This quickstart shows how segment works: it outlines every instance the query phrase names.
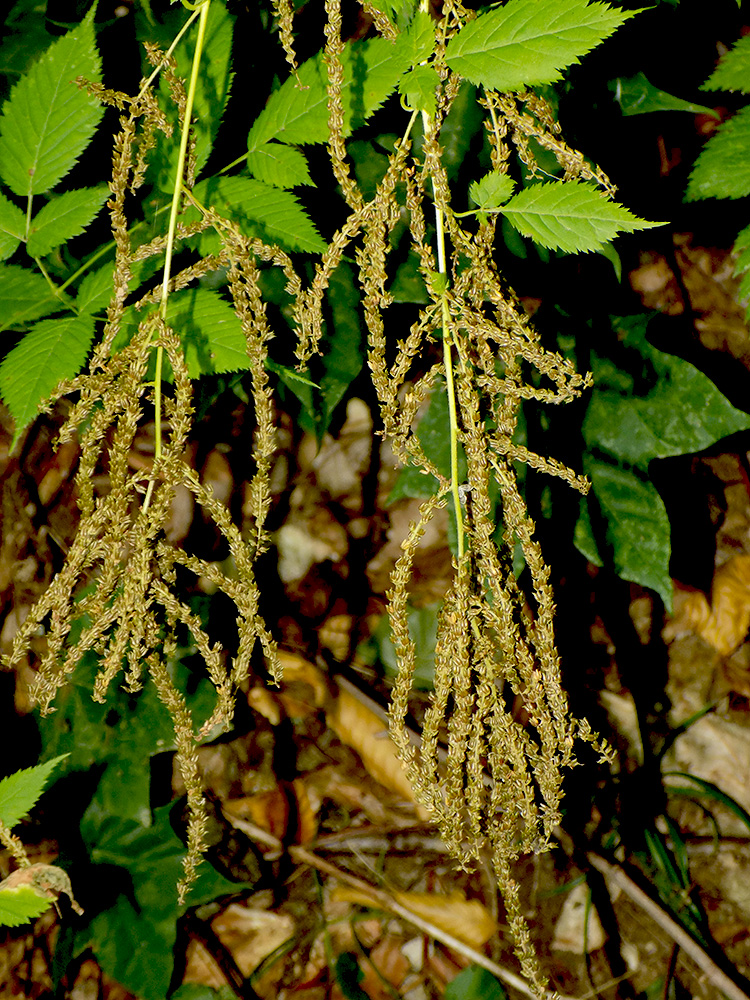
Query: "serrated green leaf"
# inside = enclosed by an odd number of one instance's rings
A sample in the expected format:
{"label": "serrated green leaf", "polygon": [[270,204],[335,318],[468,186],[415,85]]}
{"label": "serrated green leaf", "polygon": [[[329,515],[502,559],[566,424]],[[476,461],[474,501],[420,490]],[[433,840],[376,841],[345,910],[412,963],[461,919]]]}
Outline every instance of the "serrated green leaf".
{"label": "serrated green leaf", "polygon": [[445,1000],[505,1000],[506,992],[498,980],[488,971],[477,965],[472,965],[462,970],[446,987],[444,993]]}
{"label": "serrated green leaf", "polygon": [[53,771],[64,758],[64,754],[42,764],[18,771],[0,780],[0,820],[7,827],[12,828],[25,817],[39,799]]}
{"label": "serrated green leaf", "polygon": [[406,103],[410,108],[426,112],[430,115],[435,115],[437,100],[437,89],[440,84],[440,79],[435,69],[431,66],[417,66],[407,72],[398,84],[399,91]]}
{"label": "serrated green leaf", "polygon": [[91,272],[84,277],[78,289],[75,301],[77,312],[93,314],[107,307],[113,294],[113,284],[114,264],[108,264],[94,272]]}
{"label": "serrated green leaf", "polygon": [[288,249],[317,253],[323,252],[327,246],[311,220],[294,195],[289,192],[272,187],[259,181],[240,177],[220,177],[197,185],[195,193],[199,201],[224,213],[243,224],[244,230]]}
{"label": "serrated green leaf", "polygon": [[[168,994],[173,969],[177,921],[187,907],[178,905],[176,886],[181,876],[185,847],[175,834],[170,823],[170,805],[154,810],[154,822],[149,828],[114,816],[94,824],[84,817],[82,832],[90,848],[91,859],[107,873],[108,881],[101,886],[102,895],[111,900],[116,896],[111,905],[92,919],[85,936],[102,969],[142,1000],[163,1000]],[[190,905],[195,906],[237,891],[238,885],[224,878],[208,864],[203,863],[190,893]],[[118,896],[114,877],[116,870],[122,869]]]}
{"label": "serrated green leaf", "polygon": [[7,889],[0,889],[0,926],[16,927],[35,919],[43,914],[52,904],[52,900],[43,898],[31,887],[26,885]]}
{"label": "serrated green leaf", "polygon": [[719,118],[712,108],[683,100],[653,86],[642,71],[629,78],[618,77],[608,82],[608,87],[613,93],[615,101],[620,105],[623,115],[628,116],[668,110],[688,112],[694,114],[707,114]]}
{"label": "serrated green leaf", "polygon": [[446,47],[446,61],[450,68],[472,83],[501,91],[516,91],[531,86],[556,82],[562,78],[562,70],[580,61],[580,57],[591,51],[637,11],[625,11],[611,8],[605,3],[582,0],[511,0],[502,7],[483,13],[463,27]]}
{"label": "serrated green leaf", "polygon": [[435,43],[435,23],[432,18],[427,12],[420,10],[415,13],[411,22],[403,37],[404,54],[410,65],[414,66],[430,57],[433,51]]}
{"label": "serrated green leaf", "polygon": [[[450,437],[446,430],[449,425],[449,414],[447,393],[441,383],[432,392],[429,404],[416,429],[416,435],[426,456],[443,476],[450,477],[451,464]],[[404,497],[419,498],[433,496],[439,484],[432,474],[424,474],[419,468],[411,467],[401,470],[387,501],[389,505]],[[459,457],[458,474],[459,482],[464,482],[466,475],[466,461],[463,449],[459,444]]]}
{"label": "serrated green leaf", "polygon": [[[295,145],[302,145],[326,142],[329,136],[326,76],[322,53],[303,63],[296,76],[290,76],[280,88],[272,94],[265,108],[253,124],[248,137],[248,150],[252,152],[273,139]],[[406,36],[401,35],[395,44],[382,37],[345,46],[342,58],[344,73],[342,100],[344,107],[344,135],[350,135],[352,130],[372,115],[394,90],[400,77],[410,66]]]}
{"label": "serrated green leaf", "polygon": [[639,219],[623,206],[610,200],[593,184],[579,181],[534,184],[520,191],[500,210],[518,231],[544,247],[569,252],[587,252],[599,250],[620,233],[656,227],[665,224]]}
{"label": "serrated green leaf", "polygon": [[61,380],[75,376],[84,365],[94,334],[94,319],[90,316],[69,316],[43,320],[34,326],[0,364],[0,392],[15,422],[14,445],[27,424],[36,416],[40,403],[47,399]]}
{"label": "serrated green leaf", "polygon": [[714,134],[707,142],[698,157],[690,176],[685,199],[691,201],[713,197],[736,199],[750,194],[750,104],[719,126]]}
{"label": "serrated green leaf", "polygon": [[0,260],[5,260],[15,252],[25,235],[26,219],[22,211],[4,195],[0,192]]}
{"label": "serrated green leaf", "polygon": [[[200,176],[212,149],[229,96],[234,75],[231,70],[231,53],[235,17],[229,13],[225,3],[212,3],[208,15],[204,45],[204,55],[196,84],[191,132],[195,145],[196,176]],[[179,142],[157,130],[156,135],[156,150],[152,159],[157,176],[156,183],[160,190],[171,192],[174,186],[179,152]],[[175,51],[178,78],[186,80],[190,78],[197,34],[195,28]],[[167,107],[173,107],[168,81],[162,75],[159,86],[162,100]]]}
{"label": "serrated green leaf", "polygon": [[257,180],[276,187],[291,188],[301,185],[315,186],[310,176],[306,157],[299,149],[276,142],[269,142],[248,153],[247,160],[248,170]]}
{"label": "serrated green leaf", "polygon": [[616,359],[591,356],[595,386],[582,427],[587,450],[584,459],[584,472],[592,477],[594,497],[600,513],[589,500],[589,520],[582,518],[576,528],[576,546],[589,558],[609,556],[619,576],[657,590],[671,609],[672,587],[669,572],[670,543],[669,524],[664,504],[648,478],[648,465],[653,459],[700,451],[725,436],[750,427],[750,415],[734,408],[706,376],[688,362],[655,349],[645,338],[649,314],[612,320],[620,334]]}
{"label": "serrated green leaf", "polygon": [[[167,323],[180,335],[190,378],[197,378],[206,375],[246,370],[250,367],[245,338],[240,321],[229,302],[216,291],[200,287],[183,290],[170,296],[167,314]],[[144,316],[133,308],[126,310],[121,326],[121,333],[116,345],[127,343]],[[163,377],[168,380],[173,378],[168,363]]]}
{"label": "serrated green leaf", "polygon": [[15,85],[0,117],[0,177],[15,194],[24,197],[48,192],[70,171],[93,136],[104,110],[99,102],[76,84],[76,77],[82,76],[93,82],[101,81],[101,62],[96,48],[93,27],[94,7],[80,25],[51,45],[46,52]]}
{"label": "serrated green leaf", "polygon": [[497,171],[492,171],[480,180],[471,184],[469,190],[469,196],[479,208],[488,211],[496,210],[506,203],[512,194],[515,187],[515,181],[507,174],[502,174]]}
{"label": "serrated green leaf", "polygon": [[29,322],[59,309],[63,303],[53,293],[48,283],[41,275],[17,265],[0,264],[0,302],[2,302],[2,313],[0,317],[0,323],[3,329],[9,329]]}
{"label": "serrated green leaf", "polygon": [[32,221],[27,246],[28,253],[33,257],[43,257],[69,240],[82,233],[98,213],[109,194],[108,186],[101,185],[94,188],[87,188],[68,191],[53,199],[38,212]]}
{"label": "serrated green leaf", "polygon": [[722,56],[717,67],[700,89],[708,91],[724,90],[750,93],[750,36],[746,35],[738,40],[729,51]]}

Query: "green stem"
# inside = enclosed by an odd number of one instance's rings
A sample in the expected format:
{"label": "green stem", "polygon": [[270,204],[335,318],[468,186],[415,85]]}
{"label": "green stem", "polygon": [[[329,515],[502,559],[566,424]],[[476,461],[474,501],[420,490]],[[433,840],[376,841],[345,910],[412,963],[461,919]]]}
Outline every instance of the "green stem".
{"label": "green stem", "polygon": [[[161,319],[166,323],[168,300],[178,213],[183,191],[183,178],[189,138],[191,120],[211,0],[205,0],[197,12],[190,16],[189,23],[199,15],[198,32],[187,96],[172,198],[165,252],[160,309]],[[154,459],[154,471],[162,454],[162,432],[161,428],[162,408],[162,393],[163,347],[158,344],[156,352],[154,387],[155,448]],[[156,479],[152,478],[149,483],[143,507],[144,511],[148,511]]]}

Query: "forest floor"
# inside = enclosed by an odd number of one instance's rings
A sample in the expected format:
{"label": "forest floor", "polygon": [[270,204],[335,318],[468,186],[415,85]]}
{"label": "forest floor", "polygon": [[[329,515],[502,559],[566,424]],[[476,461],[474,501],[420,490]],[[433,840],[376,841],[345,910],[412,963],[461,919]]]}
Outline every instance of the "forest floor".
{"label": "forest floor", "polygon": [[[279,452],[272,475],[274,550],[258,569],[268,616],[281,647],[286,676],[279,689],[254,680],[242,693],[237,725],[231,736],[201,748],[200,759],[219,835],[213,858],[243,883],[234,897],[199,907],[182,920],[176,953],[177,981],[222,990],[220,995],[289,1000],[492,999],[487,985],[448,987],[462,969],[479,963],[502,979],[511,997],[524,995],[490,864],[464,873],[448,855],[435,829],[415,805],[385,732],[390,660],[384,612],[388,578],[418,501],[386,502],[397,475],[364,400],[351,399],[343,423],[321,443],[297,431],[286,414],[279,413]],[[551,987],[567,997],[715,997],[732,991],[722,974],[750,977],[750,648],[750,465],[741,440],[734,451],[713,450],[688,461],[716,531],[715,577],[704,590],[676,581],[674,614],[668,616],[637,586],[620,589],[619,619],[599,613],[598,575],[593,567],[575,584],[587,636],[576,652],[591,699],[601,708],[595,722],[618,751],[612,773],[585,766],[571,774],[569,793],[579,814],[547,854],[525,859],[516,871],[538,955]],[[19,622],[58,567],[77,525],[73,480],[79,455],[74,443],[54,452],[55,417],[38,420],[24,440],[20,457],[8,457],[10,430],[6,422],[0,442],[3,516],[0,549],[0,645],[6,651]],[[726,252],[698,246],[686,235],[675,238],[675,260],[647,253],[629,279],[647,307],[673,314],[682,310],[687,293],[703,345],[750,365],[750,342]],[[247,485],[247,408],[229,393],[208,420],[190,456],[201,477],[241,520]],[[425,691],[415,693],[411,712],[417,722],[427,702],[435,613],[452,571],[446,519],[433,521],[419,548],[412,590],[415,628],[420,630]],[[7,931],[0,949],[0,996],[52,996],[53,946],[62,922],[52,909],[32,930]],[[176,499],[167,537],[218,562],[227,555],[186,491]],[[62,989],[71,1000],[127,1000],[131,995],[105,976],[86,952],[70,967]],[[656,815],[650,851],[621,851],[602,864],[603,831],[645,824]],[[153,453],[153,427],[144,427],[130,456],[133,469],[147,467]],[[661,666],[645,695],[625,657],[640,657]],[[164,785],[161,802],[183,794],[180,776],[161,763],[151,777]],[[22,734],[31,666],[15,677],[15,705]],[[33,861],[57,858],[55,835],[29,842]],[[628,647],[611,633],[610,620],[627,620],[635,638]],[[678,933],[686,922],[705,941],[688,945]],[[35,762],[15,752],[7,769]]]}

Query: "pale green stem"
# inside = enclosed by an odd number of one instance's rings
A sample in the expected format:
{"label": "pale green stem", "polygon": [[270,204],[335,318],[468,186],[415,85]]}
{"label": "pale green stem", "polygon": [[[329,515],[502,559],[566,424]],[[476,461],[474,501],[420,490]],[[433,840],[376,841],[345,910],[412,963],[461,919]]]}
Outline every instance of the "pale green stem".
{"label": "pale green stem", "polygon": [[[183,178],[189,138],[191,120],[211,0],[206,0],[189,20],[188,25],[199,14],[198,31],[187,96],[179,149],[166,243],[160,306],[160,314],[166,324],[168,300],[177,220],[183,189]],[[163,347],[159,345],[156,352],[154,383],[155,452],[154,457],[154,471],[162,453],[162,434],[161,429],[162,407],[162,393]],[[155,482],[153,477],[149,483],[143,507],[146,512],[150,504]]]}

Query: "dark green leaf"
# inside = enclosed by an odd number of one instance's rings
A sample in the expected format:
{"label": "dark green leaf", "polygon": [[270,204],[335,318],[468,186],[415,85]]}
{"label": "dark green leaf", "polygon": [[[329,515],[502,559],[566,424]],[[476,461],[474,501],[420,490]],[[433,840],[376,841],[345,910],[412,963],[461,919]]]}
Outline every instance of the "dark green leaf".
{"label": "dark green leaf", "polygon": [[416,251],[410,249],[406,261],[399,266],[389,291],[395,303],[407,303],[426,304],[431,301],[429,294],[420,270],[420,258]]}
{"label": "dark green leaf", "polygon": [[[447,393],[441,383],[432,392],[428,408],[420,420],[416,434],[426,456],[446,479],[450,476],[450,437],[447,431],[449,424],[449,415]],[[388,498],[389,504],[406,497],[421,498],[432,496],[436,492],[438,484],[433,475],[423,473],[419,468],[408,468],[400,471],[393,489]],[[464,482],[466,474],[466,462],[463,449],[459,446],[459,481]]]}
{"label": "dark green leaf", "polygon": [[[434,686],[435,664],[435,646],[436,642],[439,604],[412,609],[408,615],[408,626],[410,635],[416,646],[416,658],[413,684],[417,689],[429,690]],[[388,616],[383,615],[374,636],[378,645],[379,655],[387,676],[394,679],[398,671],[398,662],[391,638]]]}
{"label": "dark green leaf", "polygon": [[26,225],[26,219],[23,212],[0,192],[0,260],[5,260],[15,252],[25,235]]}
{"label": "dark green leaf", "polygon": [[629,116],[660,111],[681,111],[697,114],[704,113],[719,118],[713,109],[708,107],[683,100],[653,86],[642,71],[634,76],[627,78],[619,77],[609,82],[608,87],[614,94],[614,98],[620,106],[624,115]]}
{"label": "dark green leaf", "polygon": [[688,202],[712,197],[737,199],[750,194],[750,106],[746,106],[719,126],[702,150],[690,175],[686,196]]}
{"label": "dark green leaf", "polygon": [[356,955],[352,953],[346,952],[339,955],[336,960],[335,967],[336,980],[344,997],[348,1000],[370,1000],[369,996],[359,985],[364,975],[358,963]]}
{"label": "dark green leaf", "polygon": [[462,970],[446,987],[444,994],[445,1000],[505,1000],[506,996],[505,990],[500,983],[491,973],[479,966],[473,965]]}
{"label": "dark green leaf", "polygon": [[504,6],[481,14],[463,27],[447,46],[446,60],[451,69],[475,84],[502,91],[517,91],[535,85],[552,83],[561,79],[563,69],[579,62],[581,57],[594,48],[637,12],[613,9],[604,3],[581,0],[510,0]]}
{"label": "dark green leaf", "polygon": [[593,184],[579,181],[534,184],[525,188],[509,200],[502,208],[503,214],[522,235],[529,237],[542,246],[574,253],[600,250],[620,233],[657,227],[665,223],[648,222],[635,216],[623,206],[610,200]]}
{"label": "dark green leaf", "polygon": [[53,43],[31,69],[14,87],[0,118],[0,177],[15,194],[24,197],[48,192],[70,171],[91,139],[103,114],[103,106],[75,83],[78,75],[97,83],[101,78],[101,65],[95,42],[93,27],[95,6],[77,28]]}
{"label": "dark green leaf", "polygon": [[[173,971],[177,921],[187,908],[178,904],[176,886],[181,876],[185,847],[172,831],[169,815],[171,806],[154,810],[154,821],[151,827],[113,817],[96,826],[90,823],[84,826],[93,864],[121,867],[129,883],[129,891],[118,896],[114,904],[93,918],[86,933],[86,940],[104,971],[143,1000],[165,1000]],[[197,880],[191,890],[190,905],[194,906],[237,891],[238,887],[205,863],[199,868]]]}
{"label": "dark green leaf", "polygon": [[320,421],[316,429],[319,437],[327,430],[334,412],[349,386],[360,372],[364,363],[359,308],[359,294],[354,282],[352,266],[342,262],[331,277],[327,297],[331,312],[332,328],[328,330],[322,359],[323,373],[320,379],[321,411]]}
{"label": "dark green leaf", "polygon": [[98,213],[109,194],[108,186],[101,186],[68,191],[53,199],[39,211],[32,221],[27,246],[28,253],[33,257],[44,257],[54,249],[83,232]]}
{"label": "dark green leaf", "polygon": [[52,773],[62,760],[63,756],[58,756],[42,764],[26,769],[20,770],[0,780],[0,821],[7,827],[12,828],[25,816],[38,800],[47,784]]}
{"label": "dark green leaf", "polygon": [[0,302],[2,302],[2,313],[0,320],[3,329],[9,329],[14,326],[19,326],[60,309],[64,302],[54,295],[47,281],[39,274],[17,265],[0,264]]}
{"label": "dark green leaf", "polygon": [[482,110],[476,99],[476,88],[464,80],[440,130],[439,142],[443,152],[441,160],[450,180],[454,179],[466,160],[473,139],[481,131],[483,119]]}
{"label": "dark green leaf", "polygon": [[15,424],[14,445],[22,431],[35,416],[41,403],[49,398],[60,381],[75,376],[84,364],[94,336],[94,322],[91,316],[68,316],[55,319],[48,319],[38,322],[0,364],[0,392],[13,417]]}

